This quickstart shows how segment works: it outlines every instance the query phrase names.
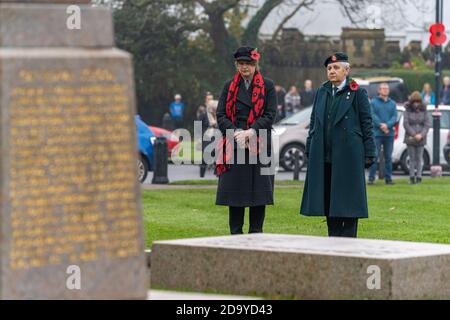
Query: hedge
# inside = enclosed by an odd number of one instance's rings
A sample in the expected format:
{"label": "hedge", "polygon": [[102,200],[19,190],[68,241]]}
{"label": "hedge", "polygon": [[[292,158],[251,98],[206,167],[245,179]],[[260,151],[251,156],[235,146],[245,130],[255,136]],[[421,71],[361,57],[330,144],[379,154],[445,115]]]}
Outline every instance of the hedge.
{"label": "hedge", "polygon": [[[407,70],[399,69],[401,70],[393,69],[361,69],[352,71],[352,76],[357,77],[365,78],[370,77],[383,76],[398,77],[403,79],[406,86],[409,92],[415,91],[416,90],[421,91],[424,83],[429,82],[434,91],[435,83],[435,78],[434,71],[430,70]],[[443,70],[443,76],[450,76],[450,70]]]}

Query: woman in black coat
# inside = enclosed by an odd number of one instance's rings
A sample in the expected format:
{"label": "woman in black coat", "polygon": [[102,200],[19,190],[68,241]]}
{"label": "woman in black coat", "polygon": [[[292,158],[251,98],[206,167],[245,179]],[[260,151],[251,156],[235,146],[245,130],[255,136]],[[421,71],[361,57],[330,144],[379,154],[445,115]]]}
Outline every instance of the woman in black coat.
{"label": "woman in black coat", "polygon": [[218,126],[223,136],[218,148],[218,156],[216,166],[216,173],[219,177],[216,204],[229,206],[229,221],[231,234],[243,234],[242,229],[244,222],[245,207],[250,207],[250,224],[249,233],[262,232],[265,213],[265,205],[273,205],[274,174],[270,169],[273,162],[267,161],[271,155],[271,131],[276,112],[277,105],[275,89],[272,81],[263,77],[259,71],[258,64],[260,54],[252,47],[240,47],[234,55],[237,71],[233,79],[226,82],[219,100],[217,115]]}

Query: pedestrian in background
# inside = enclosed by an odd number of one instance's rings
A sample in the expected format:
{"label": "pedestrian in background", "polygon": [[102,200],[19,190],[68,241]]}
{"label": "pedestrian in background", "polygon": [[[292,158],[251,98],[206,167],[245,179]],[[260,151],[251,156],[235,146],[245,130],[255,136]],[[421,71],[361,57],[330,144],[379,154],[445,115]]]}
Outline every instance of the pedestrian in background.
{"label": "pedestrian in background", "polygon": [[441,103],[441,104],[446,105],[450,105],[450,77],[447,76],[443,78],[443,86],[440,93]]}
{"label": "pedestrian in background", "polygon": [[311,80],[307,79],[304,83],[304,89],[300,92],[300,96],[301,108],[303,109],[312,105],[315,97],[316,92],[313,88],[313,85]]}
{"label": "pedestrian in background", "polygon": [[286,91],[281,85],[275,85],[275,89],[277,98],[277,116],[275,122],[277,122],[281,120],[286,117],[285,101]]}
{"label": "pedestrian in background", "polygon": [[423,89],[421,94],[422,100],[424,104],[429,105],[429,104],[434,105],[435,103],[435,94],[432,90],[431,86],[428,82],[423,85]]}
{"label": "pedestrian in background", "polygon": [[207,166],[203,156],[203,152],[205,147],[205,141],[203,137],[209,126],[209,122],[207,112],[207,108],[206,110],[205,106],[201,105],[198,109],[197,114],[197,118],[196,120],[201,122],[202,130],[202,134],[200,140],[201,141],[197,141],[197,145],[200,147],[196,147],[196,149],[202,151],[202,162],[200,165],[200,177],[203,178],[205,174]]}
{"label": "pedestrian in background", "polygon": [[208,129],[216,129],[217,127],[217,111],[218,101],[216,100],[210,100],[207,105],[207,109],[208,125]]}
{"label": "pedestrian in background", "polygon": [[408,101],[405,104],[405,111],[403,115],[404,118],[403,123],[405,130],[405,135],[404,142],[407,146],[408,153],[410,161],[409,164],[409,168],[410,184],[420,183],[422,180],[423,158],[424,147],[427,140],[427,136],[430,126],[430,122],[427,111],[427,105],[423,103],[421,95],[418,91],[414,91],[410,96]]}
{"label": "pedestrian in background", "polygon": [[392,156],[395,131],[394,127],[397,121],[397,109],[395,101],[389,98],[390,89],[388,83],[381,83],[378,88],[378,96],[371,100],[371,106],[375,140],[377,159],[378,161],[373,164],[369,170],[369,178],[368,185],[374,185],[375,177],[381,152],[381,147],[383,146],[385,165],[385,183],[389,185],[393,185],[392,176]]}
{"label": "pedestrian in background", "polygon": [[[200,176],[204,177],[205,173],[208,168],[205,157],[204,152],[208,145],[215,142],[214,138],[217,127],[217,112],[218,100],[208,100],[206,111],[208,127],[203,135],[202,144],[202,164],[205,166],[201,169]],[[215,151],[212,151],[211,157],[215,158]]]}
{"label": "pedestrian in background", "polygon": [[288,117],[300,110],[301,104],[301,99],[298,91],[296,87],[297,86],[291,86],[288,93],[286,94],[285,99],[286,117]]}
{"label": "pedestrian in background", "polygon": [[205,100],[205,104],[204,104],[207,109],[208,107],[208,105],[210,101],[214,100],[214,95],[212,93],[208,91],[207,93],[206,91]]}
{"label": "pedestrian in background", "polygon": [[183,126],[183,121],[185,106],[183,102],[182,103],[182,98],[180,94],[176,94],[174,97],[175,101],[170,104],[169,109],[171,117],[174,123],[176,129],[184,127]]}
{"label": "pedestrian in background", "polygon": [[167,130],[172,131],[174,130],[174,127],[173,120],[169,112],[165,112],[162,119],[162,127]]}

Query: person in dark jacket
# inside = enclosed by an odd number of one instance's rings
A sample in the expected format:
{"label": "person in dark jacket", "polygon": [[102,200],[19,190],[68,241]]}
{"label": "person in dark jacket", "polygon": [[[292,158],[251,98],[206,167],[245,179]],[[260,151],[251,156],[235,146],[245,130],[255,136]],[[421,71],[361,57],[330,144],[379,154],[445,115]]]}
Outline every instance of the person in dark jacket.
{"label": "person in dark jacket", "polygon": [[[249,233],[262,233],[265,214],[265,206],[273,204],[274,174],[266,169],[271,165],[262,158],[263,154],[271,157],[271,129],[277,110],[277,100],[273,81],[262,76],[259,70],[258,63],[260,56],[256,49],[249,47],[240,47],[234,55],[237,72],[232,80],[226,82],[219,100],[217,115],[218,126],[223,136],[218,146],[217,151],[216,173],[219,177],[216,201],[217,205],[229,206],[229,225],[231,234],[243,234],[243,229],[245,208],[250,207],[250,221]],[[256,162],[252,160],[256,157]],[[240,157],[243,153],[244,157]]]}
{"label": "person in dark jacket", "polygon": [[316,93],[314,89],[313,90],[312,81],[308,79],[304,81],[304,88],[300,93],[301,108],[303,109],[312,105],[314,101],[314,98]]}
{"label": "person in dark jacket", "polygon": [[207,162],[206,164],[205,159],[203,156],[204,151],[206,146],[207,146],[207,142],[203,137],[204,133],[205,133],[209,126],[207,111],[205,106],[202,105],[198,107],[197,114],[197,121],[201,122],[202,132],[201,146],[202,154],[202,162],[200,165],[200,176],[202,179],[205,175],[207,167]]}
{"label": "person in dark jacket", "polygon": [[408,153],[410,161],[409,173],[410,177],[410,184],[420,183],[422,180],[423,158],[424,147],[426,143],[428,133],[430,126],[430,121],[427,112],[427,107],[422,101],[421,95],[418,91],[414,91],[410,96],[408,101],[405,104],[405,111],[403,115],[404,118],[403,123],[405,130],[405,135],[404,142],[407,146]]}
{"label": "person in dark jacket", "polygon": [[440,95],[441,99],[441,104],[446,105],[450,105],[450,77],[447,76],[443,78],[443,86],[441,89]]}
{"label": "person in dark jacket", "polygon": [[275,122],[277,122],[281,120],[286,117],[285,100],[286,92],[284,88],[280,85],[275,85],[275,89],[277,98],[278,105],[277,106],[277,114]]}
{"label": "person in dark jacket", "polygon": [[373,127],[369,101],[366,90],[359,87],[355,81],[348,77],[350,69],[348,57],[345,53],[338,52],[327,58],[324,64],[327,69],[328,80],[318,90],[313,105],[305,152],[308,158],[308,165],[300,211],[301,214],[308,216],[326,216],[329,236],[342,237],[357,237],[358,218],[368,218],[368,212],[365,179],[365,169],[375,161],[375,147],[373,135]]}

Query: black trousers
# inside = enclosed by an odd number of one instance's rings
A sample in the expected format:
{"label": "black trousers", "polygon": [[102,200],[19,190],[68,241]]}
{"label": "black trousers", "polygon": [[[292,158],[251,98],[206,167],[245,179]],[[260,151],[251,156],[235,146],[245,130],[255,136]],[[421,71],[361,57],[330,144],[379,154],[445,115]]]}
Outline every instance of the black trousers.
{"label": "black trousers", "polygon": [[325,214],[327,218],[328,234],[331,237],[351,237],[356,238],[357,236],[358,218],[347,218],[333,217],[329,217],[330,202],[331,186],[331,163],[325,163],[325,168],[324,175],[325,179],[324,184],[325,187],[324,194]]}
{"label": "black trousers", "polygon": [[[245,207],[235,207],[229,206],[229,218],[230,234],[243,234],[244,217],[245,213]],[[259,206],[250,207],[249,220],[249,233],[263,233],[263,226],[265,215],[265,205]]]}

